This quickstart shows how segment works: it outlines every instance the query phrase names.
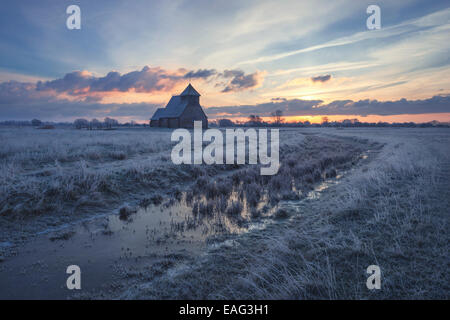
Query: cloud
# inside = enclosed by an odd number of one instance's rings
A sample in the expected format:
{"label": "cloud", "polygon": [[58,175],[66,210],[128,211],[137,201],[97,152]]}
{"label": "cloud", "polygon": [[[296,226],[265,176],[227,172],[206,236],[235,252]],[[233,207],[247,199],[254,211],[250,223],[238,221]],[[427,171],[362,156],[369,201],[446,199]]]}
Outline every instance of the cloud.
{"label": "cloud", "polygon": [[13,104],[19,101],[28,100],[34,99],[39,97],[38,93],[35,91],[35,84],[27,82],[10,81],[0,83],[0,104]]}
{"label": "cloud", "polygon": [[284,102],[288,100],[286,98],[276,97],[277,98],[272,98],[271,101],[277,102],[281,101],[285,101]]}
{"label": "cloud", "polygon": [[331,79],[331,75],[328,74],[328,75],[319,76],[311,77],[311,81],[315,82],[319,82],[323,83],[329,81]]}
{"label": "cloud", "polygon": [[321,106],[312,111],[312,114],[321,115],[359,115],[363,116],[370,115],[389,115],[412,114],[439,113],[450,113],[450,95],[443,95],[441,96],[435,96],[431,98],[420,100],[412,100],[402,99],[394,101],[363,100],[355,101],[348,100],[338,101],[334,101],[326,105]]}
{"label": "cloud", "polygon": [[322,100],[306,100],[294,99],[288,100],[280,98],[272,99],[272,102],[253,105],[214,107],[210,107],[205,110],[208,116],[215,118],[220,117],[240,117],[255,114],[262,116],[269,116],[275,110],[282,110],[284,115],[289,116],[334,115],[357,115],[361,116],[374,115],[390,115],[413,114],[438,113],[450,113],[450,95],[440,95],[428,99],[420,100],[412,100],[402,99],[394,101],[361,100],[357,101],[347,100],[338,100],[324,105]]}
{"label": "cloud", "polygon": [[222,91],[223,93],[240,91],[253,88],[259,86],[263,79],[263,72],[257,72],[250,74],[246,75],[242,70],[225,70],[221,75],[222,77],[227,78],[231,78],[231,79],[226,86]]}
{"label": "cloud", "polygon": [[149,119],[159,105],[148,103],[136,103],[106,104],[93,102],[61,100],[55,100],[37,99],[32,101],[18,102],[13,105],[7,104],[0,102],[0,120],[28,120],[34,118],[51,121],[61,121],[72,120],[76,118],[102,118],[107,117],[129,118],[139,120],[145,120]]}
{"label": "cloud", "polygon": [[194,78],[192,79],[200,78],[205,79],[218,73],[217,72],[215,69],[199,69],[196,71],[190,71],[184,75],[184,78]]}
{"label": "cloud", "polygon": [[[145,66],[142,70],[129,72],[122,75],[116,71],[109,72],[106,76],[100,77],[93,76],[89,71],[76,71],[66,74],[64,77],[48,81],[38,81],[36,84],[36,91],[53,91],[57,93],[65,93],[74,96],[87,95],[102,92],[127,92],[132,90],[139,93],[169,92],[173,90],[176,85],[184,83],[190,78],[206,80],[216,74],[217,86],[225,86],[222,92],[242,91],[253,88],[261,84],[263,73],[257,72],[246,75],[242,70],[225,70],[222,74],[213,69],[205,69],[191,70],[179,69],[175,71],[166,70],[159,67],[151,67]],[[219,81],[219,79],[227,79],[227,82]]]}
{"label": "cloud", "polygon": [[[14,81],[0,83],[0,120],[25,120],[33,118],[38,118],[46,120],[56,120],[73,119],[77,117],[98,118],[109,116],[122,117],[133,117],[139,119],[146,119],[161,105],[149,103],[125,103],[119,104],[109,103],[110,104],[100,103],[98,98],[94,96],[86,96],[74,101],[59,97],[48,91],[42,91],[36,90],[37,84],[33,83],[25,83]],[[60,88],[65,86],[59,82]]]}
{"label": "cloud", "polygon": [[110,72],[104,77],[96,77],[86,71],[75,71],[67,74],[62,78],[44,82],[39,81],[36,87],[37,91],[54,90],[59,93],[64,92],[72,95],[87,94],[95,92],[102,92],[115,91],[126,92],[132,90],[146,93],[171,90],[178,83],[185,81],[183,75],[178,72],[167,71],[159,67],[151,68],[146,66],[140,71],[133,71],[122,75],[118,72],[114,71]]}

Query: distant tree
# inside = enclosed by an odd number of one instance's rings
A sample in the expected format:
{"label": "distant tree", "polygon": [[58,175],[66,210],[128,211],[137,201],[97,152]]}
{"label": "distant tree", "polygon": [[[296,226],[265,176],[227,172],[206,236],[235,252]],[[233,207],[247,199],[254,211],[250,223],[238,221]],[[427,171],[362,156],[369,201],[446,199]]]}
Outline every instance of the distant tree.
{"label": "distant tree", "polygon": [[88,128],[89,124],[89,121],[85,119],[79,118],[81,119],[76,119],[74,122],[75,128],[77,129]]}
{"label": "distant tree", "polygon": [[322,117],[322,125],[327,125],[329,122],[329,120],[327,116],[323,116],[325,117]]}
{"label": "distant tree", "polygon": [[40,126],[42,125],[42,121],[37,119],[35,119],[31,120],[32,127],[33,126]]}
{"label": "distant tree", "polygon": [[113,127],[118,126],[118,121],[114,119],[107,117],[104,120],[104,121],[106,128],[110,128],[109,129]]}
{"label": "distant tree", "polygon": [[351,125],[352,124],[352,120],[348,119],[344,119],[343,121],[342,119],[342,125],[347,127]]}
{"label": "distant tree", "polygon": [[274,119],[274,122],[277,124],[281,124],[279,123],[283,122],[282,115],[283,115],[283,111],[278,109],[278,110],[275,111],[271,114]]}
{"label": "distant tree", "polygon": [[102,124],[101,123],[98,119],[95,118],[90,121],[90,129],[95,129],[93,128],[97,129],[101,128]]}
{"label": "distant tree", "polygon": [[234,122],[229,119],[222,119],[218,120],[218,125],[221,127],[231,127],[235,125]]}
{"label": "distant tree", "polygon": [[260,116],[256,115],[251,115],[247,118],[249,119],[248,124],[253,125],[260,125],[262,122],[262,118]]}

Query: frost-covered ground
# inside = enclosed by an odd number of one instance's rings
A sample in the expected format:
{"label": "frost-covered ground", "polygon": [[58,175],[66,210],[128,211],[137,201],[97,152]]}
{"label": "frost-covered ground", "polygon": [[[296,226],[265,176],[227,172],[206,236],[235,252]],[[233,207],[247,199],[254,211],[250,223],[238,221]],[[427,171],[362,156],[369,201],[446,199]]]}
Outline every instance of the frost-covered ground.
{"label": "frost-covered ground", "polygon": [[[281,129],[281,167],[277,176],[261,177],[257,166],[239,166],[173,165],[170,159],[170,130],[130,129],[108,131],[38,130],[19,128],[0,128],[0,230],[0,297],[33,298],[77,297],[102,298],[401,298],[448,298],[448,251],[449,153],[450,131],[446,129]],[[75,295],[64,288],[66,265],[78,262],[83,269],[84,289]],[[382,270],[382,290],[371,292],[365,287],[366,269],[369,264],[379,264]]]}
{"label": "frost-covered ground", "polygon": [[[67,129],[49,130],[39,130],[27,128],[0,129],[0,145],[0,214],[4,231],[0,236],[0,241],[18,240],[46,228],[93,215],[117,211],[124,205],[134,205],[151,202],[154,197],[173,197],[193,182],[204,187],[203,180],[221,173],[230,173],[243,168],[238,166],[174,165],[170,159],[171,147],[170,130],[150,130],[146,129],[103,131],[91,131]],[[293,131],[284,131],[280,139],[282,145],[300,145],[304,136]]]}

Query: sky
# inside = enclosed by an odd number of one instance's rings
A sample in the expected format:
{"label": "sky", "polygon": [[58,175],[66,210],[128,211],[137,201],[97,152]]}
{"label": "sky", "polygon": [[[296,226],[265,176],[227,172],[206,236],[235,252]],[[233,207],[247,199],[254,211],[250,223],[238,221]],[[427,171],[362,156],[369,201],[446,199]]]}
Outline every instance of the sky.
{"label": "sky", "polygon": [[[201,94],[201,103],[210,119],[244,119],[253,113],[268,119],[275,110],[282,110],[286,121],[319,121],[324,116],[332,119],[356,118],[366,121],[424,122],[434,120],[450,122],[450,2],[433,0],[364,1],[356,0],[315,1],[215,0],[190,1],[108,0],[59,0],[21,1],[3,0],[0,13],[0,120],[28,120],[35,118],[50,121],[72,121],[77,118],[98,119],[113,117],[123,122],[134,120],[139,122],[148,121],[155,109],[165,105],[172,95],[178,95],[190,81]],[[68,30],[66,7],[76,4],[81,9],[81,29]],[[369,30],[366,25],[368,6],[374,4],[380,7],[381,26],[380,30]]]}

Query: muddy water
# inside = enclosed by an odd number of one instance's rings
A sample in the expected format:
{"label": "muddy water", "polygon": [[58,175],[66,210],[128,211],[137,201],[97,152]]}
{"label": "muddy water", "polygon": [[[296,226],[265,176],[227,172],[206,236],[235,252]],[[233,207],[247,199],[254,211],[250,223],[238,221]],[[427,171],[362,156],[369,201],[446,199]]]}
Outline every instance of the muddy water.
{"label": "muddy water", "polygon": [[56,231],[43,233],[19,250],[17,255],[8,259],[0,264],[0,299],[59,299],[68,297],[73,293],[66,288],[67,273],[65,273],[67,266],[74,264],[80,266],[82,274],[82,290],[94,291],[112,283],[124,275],[122,271],[131,265],[159,263],[169,256],[185,260],[201,253],[209,246],[223,241],[226,235],[243,233],[255,228],[259,223],[250,224],[245,218],[246,212],[242,212],[242,217],[237,219],[216,213],[208,216],[193,215],[192,207],[183,200],[169,206],[163,205],[141,208],[126,220],[121,220],[118,214],[92,219],[73,226],[67,226]]}
{"label": "muddy water", "polygon": [[[67,267],[74,264],[80,266],[82,275],[82,292],[96,292],[107,290],[126,275],[130,268],[138,266],[149,268],[169,260],[178,262],[169,267],[174,269],[201,254],[207,252],[209,248],[230,244],[230,236],[250,232],[256,232],[277,221],[273,215],[279,207],[285,207],[300,213],[305,201],[318,199],[321,193],[334,184],[338,183],[342,175],[340,174],[335,178],[326,180],[318,185],[301,200],[283,201],[276,207],[266,210],[259,218],[252,218],[245,205],[240,215],[234,217],[215,212],[207,215],[193,214],[192,203],[186,203],[185,194],[179,202],[141,208],[126,220],[121,220],[119,215],[99,216],[93,219],[57,230],[40,234],[31,242],[19,249],[18,254],[0,263],[0,299],[63,299],[73,296],[73,291],[67,290],[66,281],[68,276],[65,272]],[[258,205],[259,210],[268,204],[265,196]],[[233,193],[227,201],[238,201],[237,195]]]}

